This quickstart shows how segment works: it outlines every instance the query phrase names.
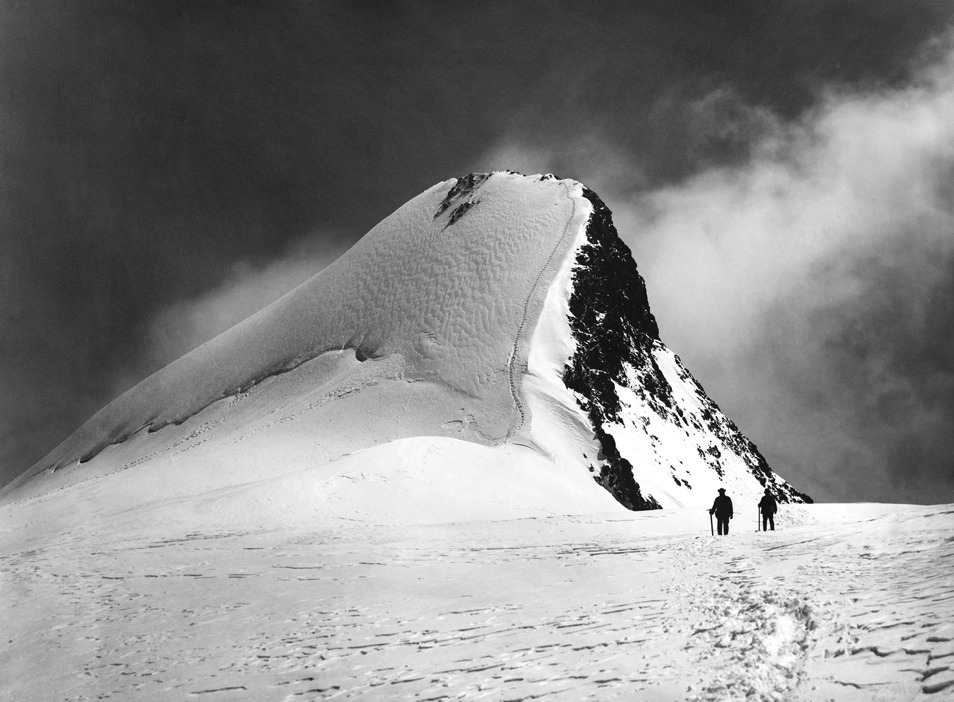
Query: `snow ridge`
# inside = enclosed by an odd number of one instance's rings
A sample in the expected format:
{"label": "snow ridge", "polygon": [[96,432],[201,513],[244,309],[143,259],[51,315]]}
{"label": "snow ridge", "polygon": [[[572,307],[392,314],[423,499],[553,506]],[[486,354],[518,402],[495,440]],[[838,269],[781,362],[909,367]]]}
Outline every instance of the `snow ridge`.
{"label": "snow ridge", "polygon": [[[188,463],[228,462],[228,473],[239,479],[239,463],[248,468],[247,477],[294,470],[301,460],[320,465],[348,453],[410,437],[447,436],[492,447],[513,442],[526,446],[530,412],[522,391],[531,339],[555,270],[560,269],[587,217],[577,182],[499,173],[471,175],[439,183],[416,197],[380,223],[340,259],[282,299],[154,374],[103,409],[5,491],[4,495],[37,478],[30,491],[57,487],[147,462],[164,471],[172,456],[188,450]],[[301,442],[297,455],[279,466],[273,457],[279,442],[289,451]],[[242,446],[241,457],[224,455]],[[266,451],[259,462],[252,459],[258,450]],[[578,479],[588,482],[583,466]],[[338,398],[335,386],[348,390]],[[237,405],[231,398],[248,398]]]}
{"label": "snow ridge", "polygon": [[[518,346],[523,336],[524,330],[530,314],[530,307],[535,295],[539,289],[542,279],[545,273],[551,270],[551,266],[557,253],[565,243],[570,226],[577,213],[576,201],[572,198],[568,187],[562,181],[558,182],[566,192],[566,197],[572,207],[564,224],[560,237],[554,246],[546,262],[537,275],[524,302],[521,320],[515,335],[512,349],[508,362],[508,373],[512,399],[519,416],[518,423],[508,432],[507,441],[525,426],[527,415],[520,397],[515,376],[515,368],[519,350]],[[525,360],[521,372],[527,373],[527,364]]]}

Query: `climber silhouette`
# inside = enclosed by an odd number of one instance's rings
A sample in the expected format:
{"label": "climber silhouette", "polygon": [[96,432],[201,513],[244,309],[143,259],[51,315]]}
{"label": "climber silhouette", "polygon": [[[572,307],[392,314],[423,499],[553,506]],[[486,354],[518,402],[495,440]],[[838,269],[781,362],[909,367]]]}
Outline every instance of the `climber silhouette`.
{"label": "climber silhouette", "polygon": [[725,494],[726,490],[723,487],[718,489],[719,494],[715,499],[709,514],[715,514],[717,522],[719,535],[728,535],[729,531],[729,521],[733,516],[733,507],[732,500]]}
{"label": "climber silhouette", "polygon": [[771,530],[775,530],[774,521],[774,515],[778,509],[777,503],[769,488],[765,488],[765,493],[759,503],[759,507],[762,518],[762,530],[766,531],[770,525]]}

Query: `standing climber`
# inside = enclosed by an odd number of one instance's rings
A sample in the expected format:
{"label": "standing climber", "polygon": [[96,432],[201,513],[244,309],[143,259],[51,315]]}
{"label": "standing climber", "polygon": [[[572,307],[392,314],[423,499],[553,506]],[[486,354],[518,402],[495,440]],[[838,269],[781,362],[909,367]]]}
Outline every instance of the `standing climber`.
{"label": "standing climber", "polygon": [[774,530],[774,515],[778,510],[777,503],[769,488],[765,488],[764,494],[759,503],[759,507],[762,518],[762,530],[767,531],[769,526]]}
{"label": "standing climber", "polygon": [[717,522],[719,535],[728,535],[729,531],[729,521],[733,516],[733,506],[731,498],[727,497],[725,488],[719,488],[719,494],[715,499],[712,507],[709,512],[715,514]]}

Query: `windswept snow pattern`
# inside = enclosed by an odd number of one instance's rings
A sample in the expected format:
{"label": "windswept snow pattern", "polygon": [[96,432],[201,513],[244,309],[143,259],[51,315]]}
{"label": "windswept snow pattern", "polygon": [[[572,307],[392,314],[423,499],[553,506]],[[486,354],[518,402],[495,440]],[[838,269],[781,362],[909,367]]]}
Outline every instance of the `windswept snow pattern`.
{"label": "windswept snow pattern", "polygon": [[[865,701],[950,699],[954,689],[954,601],[949,584],[954,557],[953,508],[888,505],[783,505],[776,533],[745,530],[736,518],[731,538],[709,537],[704,510],[685,510],[387,527],[352,521],[329,523],[299,511],[286,527],[251,518],[216,521],[231,495],[81,520],[59,534],[50,526],[55,505],[44,505],[42,538],[4,539],[0,547],[0,614],[5,628],[0,644],[0,700],[368,700],[645,700],[709,702]],[[5,506],[0,513],[4,527],[18,526],[26,511]]]}
{"label": "windswept snow pattern", "polygon": [[[434,186],[385,219],[335,263],[269,307],[164,368],[107,406],[30,471],[26,479],[48,468],[81,470],[108,447],[136,439],[138,454],[125,464],[159,452],[192,433],[184,428],[203,412],[216,425],[201,438],[214,442],[242,437],[237,428],[248,421],[244,407],[262,403],[263,388],[284,385],[283,396],[270,395],[274,411],[347,377],[353,393],[362,395],[362,409],[352,423],[366,423],[349,444],[312,428],[323,411],[332,426],[347,407],[315,407],[306,436],[351,451],[409,436],[442,434],[493,445],[511,440],[524,423],[519,391],[532,331],[555,269],[565,257],[572,238],[565,235],[583,225],[578,206],[580,185],[571,181],[540,181],[513,174],[473,175]],[[285,381],[266,382],[281,376],[309,379],[295,388]],[[234,399],[250,396],[259,400],[226,409]],[[339,455],[321,451],[317,457],[328,461]],[[395,423],[405,423],[405,429],[394,432]]]}
{"label": "windswept snow pattern", "polygon": [[586,243],[577,250],[570,304],[572,334],[577,347],[563,374],[566,385],[577,393],[580,405],[588,414],[604,457],[597,480],[629,509],[646,509],[704,503],[715,495],[716,488],[723,486],[738,495],[750,497],[769,488],[781,502],[811,500],[774,475],[761,454],[708,397],[675,355],[660,341],[657,323],[649,308],[645,284],[630,253],[616,232],[609,209],[592,191],[584,188],[583,195],[593,206],[586,230]]}

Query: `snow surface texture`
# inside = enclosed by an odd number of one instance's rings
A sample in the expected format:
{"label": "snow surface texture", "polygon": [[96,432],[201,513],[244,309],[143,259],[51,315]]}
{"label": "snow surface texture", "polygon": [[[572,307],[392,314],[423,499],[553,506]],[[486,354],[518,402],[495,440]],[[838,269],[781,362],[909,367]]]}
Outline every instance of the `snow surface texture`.
{"label": "snow surface texture", "polygon": [[[593,479],[632,509],[710,504],[719,485],[738,498],[752,498],[769,485],[782,502],[803,497],[771,472],[755,448],[715,406],[659,339],[636,265],[612,225],[609,209],[577,181],[499,173],[472,175],[432,187],[384,220],[337,262],[266,309],[161,370],[107,406],[3,493],[7,500],[29,499],[131,469],[159,474],[146,477],[157,497],[182,496],[313,469],[315,482],[335,473],[335,462],[352,453],[404,440],[420,444],[402,449],[421,456],[415,489],[425,517],[429,509],[422,471],[451,471],[435,479],[468,481],[474,465],[447,455],[480,455],[479,464],[499,466],[504,485],[534,481],[538,488],[521,506],[529,515],[573,505],[581,513],[608,508]],[[447,453],[435,436],[481,445],[491,453],[462,446]],[[462,489],[452,504],[469,511],[470,495]],[[567,491],[554,502],[554,485]]]}
{"label": "snow surface texture", "polygon": [[[110,509],[102,480],[76,486],[76,515],[63,522],[62,499],[0,507],[4,531],[0,540],[0,618],[0,700],[39,700],[504,700],[926,700],[954,698],[954,603],[950,575],[954,562],[954,508],[869,505],[782,505],[775,532],[755,532],[755,504],[740,509],[729,537],[711,537],[706,511],[681,509],[408,526],[371,524],[357,505],[352,520],[321,519],[278,478],[236,493],[227,490],[132,511]],[[248,509],[254,499],[272,508],[264,514]]]}

